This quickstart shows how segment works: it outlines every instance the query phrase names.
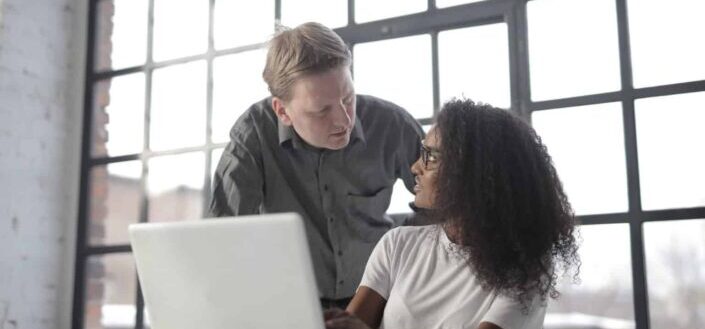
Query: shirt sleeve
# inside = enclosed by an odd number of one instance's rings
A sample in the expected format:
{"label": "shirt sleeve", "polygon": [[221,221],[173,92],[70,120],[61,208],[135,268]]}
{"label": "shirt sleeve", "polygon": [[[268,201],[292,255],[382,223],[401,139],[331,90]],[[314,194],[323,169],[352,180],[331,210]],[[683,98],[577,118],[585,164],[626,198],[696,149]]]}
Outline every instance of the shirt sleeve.
{"label": "shirt sleeve", "polygon": [[393,281],[392,274],[392,265],[393,248],[392,237],[398,229],[392,229],[382,237],[373,250],[369,258],[361,281],[360,286],[365,286],[375,291],[386,300],[388,300],[392,286]]}
{"label": "shirt sleeve", "polygon": [[225,149],[213,177],[213,190],[208,215],[210,217],[216,217],[246,215],[259,213],[263,197],[263,173],[257,159],[257,146],[248,146],[237,139],[233,139]]}
{"label": "shirt sleeve", "polygon": [[546,307],[546,302],[542,300],[539,296],[535,296],[529,304],[528,308],[524,308],[522,304],[518,300],[502,294],[499,294],[495,299],[487,312],[480,322],[490,322],[504,329],[539,329],[543,328],[543,322],[545,317]]}

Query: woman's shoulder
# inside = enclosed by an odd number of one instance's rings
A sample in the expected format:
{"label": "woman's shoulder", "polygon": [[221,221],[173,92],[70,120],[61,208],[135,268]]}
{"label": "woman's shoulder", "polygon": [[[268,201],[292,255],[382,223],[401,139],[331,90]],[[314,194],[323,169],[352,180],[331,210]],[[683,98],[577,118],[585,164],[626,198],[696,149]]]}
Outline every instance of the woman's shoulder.
{"label": "woman's shoulder", "polygon": [[401,226],[394,228],[386,233],[383,239],[391,240],[394,244],[405,243],[411,243],[420,242],[428,238],[436,237],[440,228],[438,225],[425,225],[423,226]]}

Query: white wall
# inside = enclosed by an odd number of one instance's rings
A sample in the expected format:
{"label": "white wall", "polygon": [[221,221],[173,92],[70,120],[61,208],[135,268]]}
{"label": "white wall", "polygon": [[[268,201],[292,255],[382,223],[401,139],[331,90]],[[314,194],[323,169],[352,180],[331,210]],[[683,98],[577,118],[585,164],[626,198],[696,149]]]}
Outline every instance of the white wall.
{"label": "white wall", "polygon": [[86,0],[0,0],[0,329],[24,328],[29,329],[70,328],[76,219],[77,215],[82,109],[82,92],[85,50]]}

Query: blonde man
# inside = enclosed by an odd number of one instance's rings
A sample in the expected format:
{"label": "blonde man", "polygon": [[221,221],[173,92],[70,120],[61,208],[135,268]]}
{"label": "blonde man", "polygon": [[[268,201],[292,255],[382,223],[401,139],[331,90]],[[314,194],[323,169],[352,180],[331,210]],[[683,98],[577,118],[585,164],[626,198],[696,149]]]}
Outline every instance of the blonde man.
{"label": "blonde man", "polygon": [[263,75],[272,95],[254,104],[237,120],[230,133],[231,140],[222,155],[215,174],[213,195],[210,207],[210,216],[233,216],[259,213],[296,212],[304,217],[320,296],[323,307],[345,307],[358,286],[367,260],[374,246],[384,233],[393,227],[394,223],[386,214],[395,180],[402,179],[411,192],[415,183],[410,167],[418,157],[423,131],[417,122],[402,108],[385,100],[365,95],[356,95],[350,70],[351,53],[340,37],[332,30],[318,23],[307,23],[292,29],[285,29],[276,34],[270,43]]}

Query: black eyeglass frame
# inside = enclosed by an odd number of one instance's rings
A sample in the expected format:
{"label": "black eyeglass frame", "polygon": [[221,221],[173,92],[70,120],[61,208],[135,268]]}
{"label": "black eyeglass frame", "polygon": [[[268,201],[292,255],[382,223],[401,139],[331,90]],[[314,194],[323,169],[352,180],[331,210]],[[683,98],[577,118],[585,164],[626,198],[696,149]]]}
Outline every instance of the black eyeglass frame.
{"label": "black eyeglass frame", "polygon": [[[432,170],[437,168],[438,160],[440,157],[440,151],[435,149],[430,148],[422,144],[420,146],[420,157],[422,161],[423,166],[425,170]],[[433,166],[429,167],[429,162]]]}

